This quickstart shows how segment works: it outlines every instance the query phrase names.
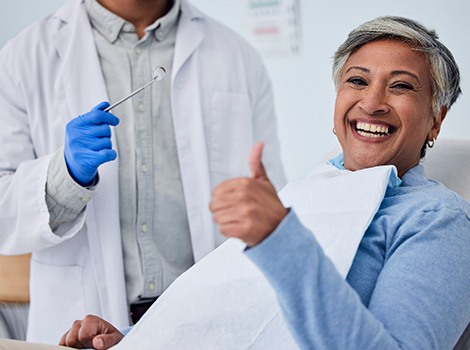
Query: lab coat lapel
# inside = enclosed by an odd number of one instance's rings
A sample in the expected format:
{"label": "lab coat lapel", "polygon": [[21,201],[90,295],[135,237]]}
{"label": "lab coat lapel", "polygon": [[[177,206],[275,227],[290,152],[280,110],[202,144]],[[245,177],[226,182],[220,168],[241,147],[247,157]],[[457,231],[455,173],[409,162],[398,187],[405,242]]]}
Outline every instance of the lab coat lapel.
{"label": "lab coat lapel", "polygon": [[203,33],[200,22],[203,18],[198,10],[188,4],[183,0],[181,4],[181,17],[179,21],[175,50],[175,56],[173,64],[172,79],[176,76],[186,61],[201,43],[203,39]]}
{"label": "lab coat lapel", "polygon": [[197,54],[196,50],[202,43],[204,34],[203,30],[204,20],[197,10],[182,0],[182,12],[178,27],[172,75],[172,107],[177,147],[189,224],[194,257],[197,262],[216,247],[215,234],[210,228],[214,227],[211,214],[208,208],[211,187],[210,182],[209,164],[204,127],[204,110],[201,104],[203,89],[201,66],[197,59],[192,58]]}
{"label": "lab coat lapel", "polygon": [[92,31],[90,25],[87,25],[88,19],[85,6],[82,2],[74,2],[72,6],[66,6],[56,13],[55,15],[62,25],[54,37],[61,66],[58,80],[59,79],[63,88],[70,117],[78,115],[87,111],[100,102],[107,99],[107,94],[96,49]]}

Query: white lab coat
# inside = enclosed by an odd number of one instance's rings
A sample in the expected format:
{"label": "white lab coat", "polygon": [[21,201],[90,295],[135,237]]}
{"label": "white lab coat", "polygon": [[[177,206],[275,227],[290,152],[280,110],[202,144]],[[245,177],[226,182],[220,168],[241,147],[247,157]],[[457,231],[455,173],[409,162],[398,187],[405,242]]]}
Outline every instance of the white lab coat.
{"label": "white lab coat", "polygon": [[[65,125],[72,118],[87,111],[99,102],[108,98],[83,0],[70,0],[54,14],[32,26],[7,44],[0,53],[0,254],[33,253],[31,268],[31,298],[28,339],[32,341],[56,343],[73,322],[89,313],[100,315],[119,327],[128,326],[128,319],[119,222],[118,173],[118,160],[102,165],[99,170],[100,180],[96,194],[76,221],[63,225],[55,232],[51,231],[45,196],[47,173],[51,157],[63,144]],[[211,189],[223,179],[248,174],[247,157],[252,144],[259,139],[267,142],[263,158],[271,178],[278,187],[285,181],[280,159],[270,83],[259,56],[241,39],[230,30],[202,14],[184,0],[177,34],[172,77],[172,104],[175,133],[194,255],[199,260],[223,241],[214,224],[208,208]]]}

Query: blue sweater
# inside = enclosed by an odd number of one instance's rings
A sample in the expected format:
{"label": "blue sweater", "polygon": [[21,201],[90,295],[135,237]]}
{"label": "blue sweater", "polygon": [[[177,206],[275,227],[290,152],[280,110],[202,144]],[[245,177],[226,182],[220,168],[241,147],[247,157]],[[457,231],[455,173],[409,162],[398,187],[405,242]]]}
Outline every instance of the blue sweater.
{"label": "blue sweater", "polygon": [[452,349],[470,320],[470,205],[440,183],[426,179],[422,166],[416,166],[403,176],[401,186],[387,189],[384,200],[362,240],[346,280],[342,278],[315,239],[314,235],[301,224],[292,210],[273,233],[257,246],[246,250],[246,254],[259,268],[274,287],[285,318],[294,337],[301,349]]}

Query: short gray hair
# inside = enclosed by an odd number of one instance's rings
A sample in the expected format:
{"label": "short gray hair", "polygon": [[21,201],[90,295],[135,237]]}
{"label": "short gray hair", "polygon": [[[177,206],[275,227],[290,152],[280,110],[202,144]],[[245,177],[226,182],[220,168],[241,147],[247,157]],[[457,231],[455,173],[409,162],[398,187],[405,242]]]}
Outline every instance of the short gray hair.
{"label": "short gray hair", "polygon": [[438,40],[438,36],[434,30],[430,30],[419,23],[413,20],[401,17],[386,16],[377,18],[361,25],[350,33],[347,39],[339,48],[334,55],[333,70],[333,77],[336,88],[338,88],[341,74],[345,64],[349,57],[363,45],[376,40],[385,39],[397,40],[407,44],[416,50],[424,53],[430,66],[433,95],[432,107],[434,114],[434,118],[438,118],[441,108],[445,106],[449,109],[457,99],[461,92],[460,85],[460,76],[459,69],[450,50],[446,47]]}

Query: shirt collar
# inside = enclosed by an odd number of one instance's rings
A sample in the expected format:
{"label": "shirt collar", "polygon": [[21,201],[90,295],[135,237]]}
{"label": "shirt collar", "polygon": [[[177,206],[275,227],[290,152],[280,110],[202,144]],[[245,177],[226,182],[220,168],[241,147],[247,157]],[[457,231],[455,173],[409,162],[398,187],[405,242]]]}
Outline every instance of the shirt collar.
{"label": "shirt collar", "polygon": [[[85,0],[86,9],[92,26],[107,40],[111,43],[114,43],[122,32],[135,32],[134,26],[129,22],[118,16],[104,7],[96,0]],[[174,0],[173,5],[169,12],[164,16],[158,19],[152,24],[148,26],[145,30],[147,33],[151,33],[157,41],[163,41],[176,25],[179,17],[181,3],[181,0]]]}

